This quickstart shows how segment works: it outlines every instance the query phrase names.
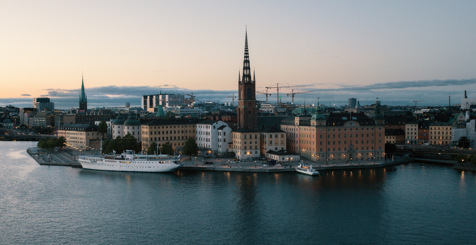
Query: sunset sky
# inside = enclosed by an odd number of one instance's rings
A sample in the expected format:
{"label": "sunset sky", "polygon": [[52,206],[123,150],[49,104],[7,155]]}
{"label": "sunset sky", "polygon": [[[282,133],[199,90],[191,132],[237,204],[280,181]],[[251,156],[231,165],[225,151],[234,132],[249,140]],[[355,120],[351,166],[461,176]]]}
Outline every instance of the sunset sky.
{"label": "sunset sky", "polygon": [[307,89],[319,91],[295,97],[313,104],[319,96],[323,103],[347,103],[346,98],[353,97],[369,102],[379,96],[383,102],[404,104],[419,98],[429,104],[447,104],[450,94],[458,104],[465,89],[476,98],[476,1],[408,1],[404,0],[394,1],[235,1],[204,0],[200,1],[84,1],[52,0],[32,1],[2,1],[0,5],[0,83],[0,106],[31,102],[33,97],[48,96],[56,103],[77,98],[83,72],[90,105],[104,97],[120,103],[127,101],[140,106],[139,95],[156,93],[162,89],[207,94],[219,94],[223,100],[237,90],[238,71],[242,68],[245,28],[248,32],[251,67],[256,70],[257,90],[264,91],[264,86],[305,84]]}

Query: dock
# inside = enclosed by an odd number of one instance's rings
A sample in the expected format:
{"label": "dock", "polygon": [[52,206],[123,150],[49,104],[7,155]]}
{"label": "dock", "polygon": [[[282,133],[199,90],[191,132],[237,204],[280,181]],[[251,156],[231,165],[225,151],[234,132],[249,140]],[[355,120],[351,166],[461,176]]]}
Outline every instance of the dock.
{"label": "dock", "polygon": [[[214,158],[210,159],[206,158],[195,158],[181,161],[182,166],[179,170],[188,171],[203,171],[226,172],[270,173],[284,173],[295,172],[295,167],[301,163],[312,166],[319,171],[350,170],[385,168],[393,168],[393,166],[410,162],[410,158],[404,158],[393,161],[382,161],[378,162],[369,161],[347,162],[334,162],[326,164],[319,163],[308,161],[279,163],[274,165],[269,165],[264,161],[233,161],[232,159]],[[35,147],[27,149],[28,154],[40,165],[59,166],[67,166],[77,168],[82,168],[77,159],[77,152],[61,150],[56,151],[52,150],[42,150]]]}

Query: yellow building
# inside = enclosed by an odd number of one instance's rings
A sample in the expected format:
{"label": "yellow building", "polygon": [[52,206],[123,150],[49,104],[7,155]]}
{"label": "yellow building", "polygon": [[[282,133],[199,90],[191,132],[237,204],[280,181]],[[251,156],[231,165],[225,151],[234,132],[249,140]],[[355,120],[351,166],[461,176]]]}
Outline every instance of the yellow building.
{"label": "yellow building", "polygon": [[89,149],[100,150],[100,145],[101,133],[98,132],[98,127],[94,125],[86,124],[71,124],[69,125],[64,125],[59,127],[57,131],[57,137],[64,137],[66,140],[66,145],[72,148],[82,150],[91,150]]}
{"label": "yellow building", "polygon": [[242,131],[236,131],[232,133],[233,151],[235,154],[236,158],[240,159],[250,159],[255,158],[260,156],[260,132],[246,131],[240,132]]}
{"label": "yellow building", "polygon": [[385,156],[385,130],[383,125],[376,125],[374,120],[362,113],[332,113],[328,115],[317,114],[311,117],[294,117],[283,120],[281,125],[281,129],[286,132],[287,146],[287,150],[300,155],[311,160],[325,163],[334,161],[338,162],[364,160],[368,161],[373,160],[382,160]]}
{"label": "yellow building", "polygon": [[449,145],[451,141],[452,137],[452,127],[450,124],[442,123],[435,123],[429,126],[429,144],[432,145],[443,145],[441,146]]}
{"label": "yellow building", "polygon": [[196,134],[196,128],[197,120],[155,120],[141,125],[141,133],[142,151],[147,151],[150,145],[154,142],[160,147],[166,142],[170,142],[174,150],[181,151],[187,140],[189,137],[195,138]]}

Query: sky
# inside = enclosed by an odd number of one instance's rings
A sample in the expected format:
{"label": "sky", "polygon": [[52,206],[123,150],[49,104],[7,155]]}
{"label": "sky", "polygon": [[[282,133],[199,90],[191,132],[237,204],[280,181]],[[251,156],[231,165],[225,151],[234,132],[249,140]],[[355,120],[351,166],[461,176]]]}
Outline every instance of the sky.
{"label": "sky", "polygon": [[[133,105],[140,105],[140,96],[164,91],[196,94],[199,100],[231,101],[230,97],[237,92],[238,73],[242,69],[245,30],[248,34],[251,66],[256,72],[257,90],[263,92],[267,86],[285,86],[304,85],[295,89],[299,92],[307,92],[294,96],[297,103],[346,104],[349,97],[355,97],[365,104],[375,101],[377,97],[385,104],[413,105],[415,99],[429,105],[447,105],[451,95],[453,103],[459,103],[466,89],[470,97],[476,97],[476,1],[403,0],[395,1],[286,1],[282,0],[238,1],[205,0],[199,1],[120,1],[83,1],[53,0],[31,1],[16,0],[0,2],[0,84],[0,106],[31,104],[34,97],[49,96],[58,108],[76,107],[83,73],[89,106],[116,106],[129,102]],[[282,88],[281,101],[289,103],[291,88]],[[270,89],[271,94],[270,101],[276,101],[275,91]],[[260,94],[257,99],[264,100],[264,95]]]}

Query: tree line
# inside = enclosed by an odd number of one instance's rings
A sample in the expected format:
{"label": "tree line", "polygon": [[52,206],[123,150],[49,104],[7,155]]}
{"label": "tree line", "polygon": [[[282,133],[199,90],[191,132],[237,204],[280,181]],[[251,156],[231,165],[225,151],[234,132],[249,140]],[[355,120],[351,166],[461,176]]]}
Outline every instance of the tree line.
{"label": "tree line", "polygon": [[[116,139],[108,140],[104,141],[102,145],[102,154],[110,154],[114,152],[118,153],[122,153],[126,150],[133,150],[138,154],[141,150],[142,146],[133,135],[128,134],[123,137],[117,137]],[[153,155],[154,154],[161,154],[174,155],[174,150],[172,145],[170,142],[166,142],[159,147],[155,141],[147,148],[147,154]],[[198,154],[198,147],[194,138],[190,137],[185,143],[183,150],[183,154],[191,156],[194,156]]]}
{"label": "tree line", "polygon": [[46,149],[52,149],[57,147],[59,148],[63,148],[66,144],[66,139],[62,136],[58,138],[45,138],[40,140],[37,145],[39,148]]}

